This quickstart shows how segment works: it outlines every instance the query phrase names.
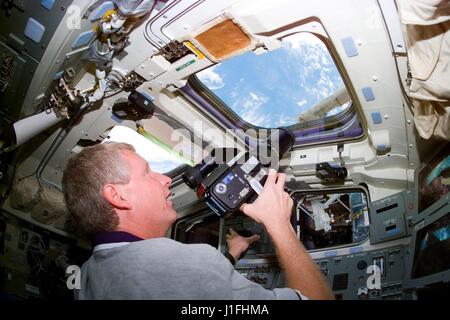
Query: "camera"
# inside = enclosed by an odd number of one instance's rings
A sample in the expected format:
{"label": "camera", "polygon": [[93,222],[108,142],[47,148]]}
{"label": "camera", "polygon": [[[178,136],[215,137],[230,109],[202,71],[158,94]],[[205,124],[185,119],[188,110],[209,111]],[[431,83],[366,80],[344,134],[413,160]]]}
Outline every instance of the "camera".
{"label": "camera", "polygon": [[270,136],[265,140],[249,151],[241,151],[235,148],[216,148],[205,158],[199,164],[185,172],[182,177],[184,181],[191,189],[196,190],[198,197],[204,200],[211,210],[220,217],[238,211],[240,207],[243,203],[249,203],[253,202],[261,191],[266,180],[270,165],[275,161],[279,161],[283,155],[291,149],[295,142],[295,137],[292,132],[284,128],[279,128],[273,130]]}
{"label": "camera", "polygon": [[343,183],[348,174],[347,169],[343,166],[336,164],[331,164],[327,162],[323,162],[323,163],[316,164],[316,177],[318,178],[325,183]]}

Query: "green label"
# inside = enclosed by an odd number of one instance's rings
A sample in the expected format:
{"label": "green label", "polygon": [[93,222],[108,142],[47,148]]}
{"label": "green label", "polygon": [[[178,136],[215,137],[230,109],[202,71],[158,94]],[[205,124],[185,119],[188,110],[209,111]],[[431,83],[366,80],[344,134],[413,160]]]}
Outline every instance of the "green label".
{"label": "green label", "polygon": [[189,66],[194,63],[195,63],[195,59],[194,59],[190,61],[180,66],[181,67],[176,68],[176,71],[179,71]]}

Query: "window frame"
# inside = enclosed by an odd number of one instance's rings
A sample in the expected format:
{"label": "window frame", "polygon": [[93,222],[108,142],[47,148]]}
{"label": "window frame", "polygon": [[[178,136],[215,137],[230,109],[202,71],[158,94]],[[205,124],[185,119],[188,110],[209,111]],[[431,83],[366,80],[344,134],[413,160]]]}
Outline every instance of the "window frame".
{"label": "window frame", "polygon": [[[293,131],[296,137],[296,142],[293,149],[313,145],[320,145],[341,143],[345,141],[360,141],[366,138],[366,128],[363,114],[359,109],[348,83],[346,75],[341,68],[336,55],[328,39],[322,36],[310,32],[301,31],[283,35],[279,40],[291,35],[299,33],[306,33],[311,34],[318,38],[324,44],[328,51],[351,99],[351,105],[347,108],[334,115],[327,117],[326,123],[323,123],[323,119],[316,119],[283,127]],[[238,115],[219,97],[212,91],[193,73],[188,79],[187,84],[181,89],[181,94],[188,98],[192,99],[195,103],[198,111],[212,119],[225,128],[246,130],[251,129],[257,130],[260,129],[268,130],[276,128],[266,128],[254,125],[244,120]],[[302,133],[332,126],[332,125],[344,121],[343,125],[337,128],[322,132],[319,134],[309,134],[303,135]],[[357,124],[361,132],[349,137],[345,135],[344,131],[356,129],[350,127]],[[330,139],[323,136],[334,135],[336,136]],[[213,64],[207,68],[210,68],[216,64]]]}
{"label": "window frame", "polygon": [[315,249],[306,250],[310,253],[315,253],[327,251],[336,250],[347,248],[356,247],[362,245],[367,242],[371,240],[370,226],[372,218],[371,216],[372,214],[370,204],[371,202],[370,195],[367,189],[361,185],[358,186],[349,186],[337,188],[314,189],[304,189],[294,190],[291,194],[297,193],[320,194],[328,194],[349,193],[358,192],[362,193],[365,197],[367,208],[368,213],[369,225],[368,231],[364,239],[358,242],[353,242],[345,244]]}

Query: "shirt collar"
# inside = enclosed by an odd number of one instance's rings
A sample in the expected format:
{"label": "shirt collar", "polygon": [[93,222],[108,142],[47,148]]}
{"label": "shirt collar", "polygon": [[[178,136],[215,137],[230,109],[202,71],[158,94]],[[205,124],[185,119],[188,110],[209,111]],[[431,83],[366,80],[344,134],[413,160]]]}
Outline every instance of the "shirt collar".
{"label": "shirt collar", "polygon": [[145,240],[141,238],[130,233],[123,231],[111,231],[107,232],[101,232],[97,233],[93,236],[92,241],[93,246],[97,246],[97,245],[113,243],[126,242],[134,242],[143,240]]}

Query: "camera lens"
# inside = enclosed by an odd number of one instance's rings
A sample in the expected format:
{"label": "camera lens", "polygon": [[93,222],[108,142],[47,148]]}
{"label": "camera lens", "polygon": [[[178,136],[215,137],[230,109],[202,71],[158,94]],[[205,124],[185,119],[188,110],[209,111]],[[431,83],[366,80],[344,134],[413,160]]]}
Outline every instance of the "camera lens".
{"label": "camera lens", "polygon": [[188,169],[182,176],[183,181],[187,184],[186,185],[192,189],[196,189],[202,180],[202,176],[200,170],[199,170],[196,165],[195,167]]}
{"label": "camera lens", "polygon": [[280,156],[280,158],[286,153],[290,150],[295,143],[295,136],[292,131],[289,130],[285,128],[279,128],[278,130],[279,147],[278,152]]}
{"label": "camera lens", "polygon": [[222,163],[226,163],[234,157],[238,153],[238,149],[234,148],[218,148],[212,150],[211,154],[206,157],[202,162],[198,164],[194,167],[187,170],[182,176],[183,181],[192,189],[196,189],[205,177],[209,175],[218,165]]}
{"label": "camera lens", "polygon": [[262,164],[266,166],[269,165],[273,165],[272,161],[276,160],[280,160],[292,147],[295,143],[295,135],[289,130],[285,128],[278,128],[272,130],[270,136],[264,141],[258,143],[257,148],[252,151],[253,153]]}
{"label": "camera lens", "polygon": [[183,181],[192,189],[196,189],[204,178],[218,165],[215,162],[215,158],[211,156],[207,156],[202,162],[198,164],[194,167],[187,170],[182,176]]}

